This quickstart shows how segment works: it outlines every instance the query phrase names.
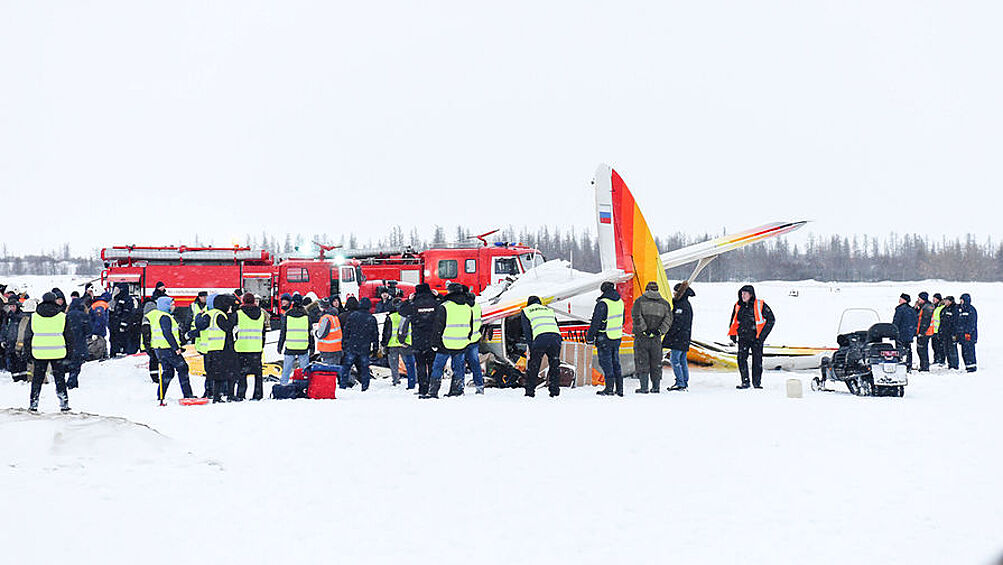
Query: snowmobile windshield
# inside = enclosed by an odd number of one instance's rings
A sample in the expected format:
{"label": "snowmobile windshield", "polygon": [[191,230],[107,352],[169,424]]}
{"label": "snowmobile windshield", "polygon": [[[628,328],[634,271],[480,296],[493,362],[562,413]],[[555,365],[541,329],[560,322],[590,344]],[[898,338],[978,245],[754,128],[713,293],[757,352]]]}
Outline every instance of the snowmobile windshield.
{"label": "snowmobile windshield", "polygon": [[841,316],[837,333],[839,335],[860,331],[866,332],[875,324],[881,322],[880,317],[875,310],[867,308],[852,308],[844,310]]}

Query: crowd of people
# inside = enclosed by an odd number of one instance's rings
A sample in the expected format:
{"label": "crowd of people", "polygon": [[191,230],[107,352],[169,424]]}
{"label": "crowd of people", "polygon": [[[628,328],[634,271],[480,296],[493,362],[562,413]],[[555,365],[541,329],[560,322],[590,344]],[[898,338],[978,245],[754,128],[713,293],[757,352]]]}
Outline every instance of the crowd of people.
{"label": "crowd of people", "polygon": [[909,371],[913,370],[913,341],[920,372],[929,371],[931,366],[930,352],[932,348],[934,365],[956,370],[960,369],[959,350],[967,372],[977,372],[976,347],[978,336],[978,315],[969,293],[960,294],[960,301],[949,295],[945,297],[936,292],[931,299],[928,292],[920,292],[915,303],[911,303],[911,296],[905,293],[901,294],[892,322],[898,330],[898,342]]}
{"label": "crowd of people", "polygon": [[[58,287],[38,299],[0,287],[5,304],[0,317],[0,368],[10,371],[15,381],[31,380],[29,408],[36,411],[47,369],[53,376],[61,409],[69,411],[68,390],[78,387],[83,362],[144,351],[149,359],[149,374],[161,403],[176,376],[184,398],[195,398],[183,349],[190,342],[202,359],[206,378],[202,397],[217,402],[247,400],[250,377],[254,377],[250,400],[262,400],[264,393],[262,358],[272,320],[253,294],[241,292],[214,294],[200,292],[188,308],[177,309],[163,282],[158,282],[152,295],[140,302],[123,283],[99,295],[89,284],[82,295],[74,291],[68,300]],[[453,282],[442,296],[420,283],[412,296],[404,297],[395,288],[383,289],[375,308],[369,299],[350,296],[343,304],[338,295],[323,299],[286,294],[280,297],[277,352],[283,355],[280,386],[287,386],[295,368],[306,369],[313,360],[336,370],[338,387],[369,389],[372,364],[377,358],[385,358],[395,387],[403,381],[421,399],[439,398],[447,363],[453,372],[445,396],[463,396],[468,371],[476,394],[483,394],[485,384],[480,347],[482,332],[481,308],[470,288]],[[665,349],[676,380],[667,391],[687,391],[689,374],[687,361],[693,317],[694,290],[684,283],[675,285],[673,302],[664,299],[656,282],[649,282],[631,307],[635,371],[640,383],[637,394],[660,393]],[[929,371],[932,364],[959,369],[959,346],[966,371],[976,372],[977,312],[968,293],[955,298],[921,292],[915,304],[903,293],[893,317],[907,370],[912,370],[914,340],[920,371]],[[556,314],[536,296],[530,296],[520,316],[526,361],[525,372],[519,374],[526,396],[535,397],[544,358],[548,363],[546,386],[551,398],[560,395],[562,338]],[[741,389],[762,388],[763,345],[776,323],[775,315],[750,284],[741,287],[729,318],[728,335],[736,346]],[[625,304],[612,282],[602,284],[584,341],[594,345],[605,385],[596,393],[603,396],[624,396],[619,350],[624,333]],[[373,312],[387,314],[381,331]]]}

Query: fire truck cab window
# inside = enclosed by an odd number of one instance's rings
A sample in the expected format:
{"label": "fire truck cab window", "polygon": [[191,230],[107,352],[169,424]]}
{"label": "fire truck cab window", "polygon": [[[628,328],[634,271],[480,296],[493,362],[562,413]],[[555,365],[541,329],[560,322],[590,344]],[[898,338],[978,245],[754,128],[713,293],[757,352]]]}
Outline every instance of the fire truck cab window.
{"label": "fire truck cab window", "polygon": [[520,273],[516,257],[501,257],[494,260],[494,266],[495,274],[500,275],[517,275]]}
{"label": "fire truck cab window", "polygon": [[287,282],[294,283],[305,282],[309,282],[309,271],[305,268],[288,268],[286,276]]}
{"label": "fire truck cab window", "polygon": [[455,279],[458,275],[458,260],[440,260],[438,263],[437,274],[438,278],[443,279]]}
{"label": "fire truck cab window", "polygon": [[465,259],[465,273],[470,274],[476,273],[477,263],[477,259]]}

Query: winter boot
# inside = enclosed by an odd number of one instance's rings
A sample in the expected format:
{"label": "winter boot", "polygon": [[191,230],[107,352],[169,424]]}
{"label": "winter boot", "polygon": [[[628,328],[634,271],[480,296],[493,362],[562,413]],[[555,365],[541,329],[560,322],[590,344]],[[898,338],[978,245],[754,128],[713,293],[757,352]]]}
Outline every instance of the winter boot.
{"label": "winter boot", "polygon": [[597,395],[602,396],[613,396],[615,392],[611,389],[607,389],[605,388],[597,392]]}
{"label": "winter boot", "polygon": [[29,411],[33,412],[37,412],[38,410],[39,396],[33,393],[30,398]]}
{"label": "winter boot", "polygon": [[649,392],[648,390],[643,388],[640,388],[634,391],[637,394],[648,394]]}
{"label": "winter boot", "polygon": [[750,388],[750,384],[748,383],[743,383],[735,387],[738,389],[746,389]]}
{"label": "winter boot", "polygon": [[70,407],[68,401],[68,395],[66,391],[62,392],[57,392],[57,396],[59,400],[60,405],[60,409],[62,412],[66,412],[70,411]]}
{"label": "winter boot", "polygon": [[482,395],[484,394],[484,386],[482,385],[476,387],[475,394]]}

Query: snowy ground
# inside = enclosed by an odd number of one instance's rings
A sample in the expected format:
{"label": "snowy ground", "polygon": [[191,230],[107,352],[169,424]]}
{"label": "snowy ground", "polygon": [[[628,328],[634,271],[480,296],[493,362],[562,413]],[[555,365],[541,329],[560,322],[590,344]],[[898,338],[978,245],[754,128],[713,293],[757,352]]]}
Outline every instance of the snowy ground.
{"label": "snowy ground", "polygon": [[[298,560],[349,563],[850,563],[988,563],[1003,553],[1003,455],[1001,451],[1003,367],[995,342],[1003,309],[1003,285],[941,283],[846,285],[783,282],[756,285],[779,316],[773,344],[816,345],[831,344],[837,316],[844,306],[872,306],[888,316],[900,292],[972,293],[982,318],[979,374],[939,373],[914,377],[904,398],[856,398],[844,393],[811,393],[799,401],[784,397],[784,380],[811,374],[767,373],[763,391],[735,391],[735,375],[693,371],[690,393],[617,399],[597,398],[590,387],[563,391],[560,399],[523,399],[517,391],[489,390],[486,396],[423,402],[381,380],[366,394],[351,390],[335,401],[272,401],[201,407],[157,406],[142,365],[135,358],[87,365],[70,402],[76,410],[103,416],[58,415],[51,383],[43,390],[42,416],[26,415],[27,385],[0,378],[0,443],[2,454],[0,540],[5,562],[287,563]],[[697,285],[695,335],[718,340],[737,285]]]}

